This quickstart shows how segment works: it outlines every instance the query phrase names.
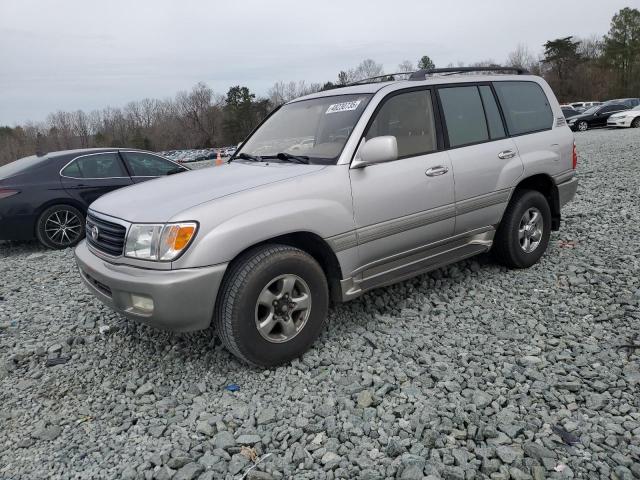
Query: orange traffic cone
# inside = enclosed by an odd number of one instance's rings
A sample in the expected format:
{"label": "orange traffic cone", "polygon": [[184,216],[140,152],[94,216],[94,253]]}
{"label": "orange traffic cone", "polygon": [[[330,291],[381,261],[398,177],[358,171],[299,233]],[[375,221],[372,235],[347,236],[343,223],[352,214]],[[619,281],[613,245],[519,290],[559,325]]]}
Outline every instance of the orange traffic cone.
{"label": "orange traffic cone", "polygon": [[215,166],[219,166],[222,165],[223,162],[219,151],[218,150],[217,155],[215,162]]}

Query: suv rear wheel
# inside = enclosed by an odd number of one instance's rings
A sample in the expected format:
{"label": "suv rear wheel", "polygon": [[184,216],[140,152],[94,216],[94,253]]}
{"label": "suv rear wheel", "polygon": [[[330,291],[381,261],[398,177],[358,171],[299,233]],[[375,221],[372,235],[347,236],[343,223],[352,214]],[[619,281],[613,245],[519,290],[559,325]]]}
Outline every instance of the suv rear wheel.
{"label": "suv rear wheel", "polygon": [[214,325],[223,344],[234,355],[250,364],[267,367],[287,362],[299,356],[309,348],[320,334],[325,325],[329,299],[327,281],[322,269],[315,259],[302,250],[287,245],[265,245],[250,250],[233,262],[220,290],[215,312]]}
{"label": "suv rear wheel", "polygon": [[551,212],[546,198],[540,192],[533,190],[516,191],[504,214],[494,242],[493,252],[499,261],[510,268],[527,268],[536,263],[545,252],[549,241],[551,226]]}

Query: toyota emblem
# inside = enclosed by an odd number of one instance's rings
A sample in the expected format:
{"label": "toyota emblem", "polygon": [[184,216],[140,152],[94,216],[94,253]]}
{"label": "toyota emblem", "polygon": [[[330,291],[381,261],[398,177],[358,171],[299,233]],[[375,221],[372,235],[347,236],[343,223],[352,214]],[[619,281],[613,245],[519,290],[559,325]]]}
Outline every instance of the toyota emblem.
{"label": "toyota emblem", "polygon": [[95,241],[97,241],[99,237],[99,231],[98,227],[94,225],[94,226],[91,227],[91,232],[90,230],[91,238]]}

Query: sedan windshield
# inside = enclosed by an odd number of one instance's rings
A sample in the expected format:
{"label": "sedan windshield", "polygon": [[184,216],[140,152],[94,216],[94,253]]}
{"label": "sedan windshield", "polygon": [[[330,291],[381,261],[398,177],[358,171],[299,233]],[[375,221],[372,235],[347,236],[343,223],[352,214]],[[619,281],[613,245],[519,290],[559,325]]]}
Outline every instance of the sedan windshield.
{"label": "sedan windshield", "polygon": [[599,106],[595,106],[588,109],[583,112],[583,115],[589,115],[594,113],[598,111],[601,107]]}
{"label": "sedan windshield", "polygon": [[313,163],[331,164],[336,162],[345,144],[371,97],[368,93],[355,95],[341,95],[322,97],[290,103],[283,106],[265,121],[236,154],[236,158],[245,158],[254,157],[259,160],[263,157],[284,159],[291,156],[303,157]]}

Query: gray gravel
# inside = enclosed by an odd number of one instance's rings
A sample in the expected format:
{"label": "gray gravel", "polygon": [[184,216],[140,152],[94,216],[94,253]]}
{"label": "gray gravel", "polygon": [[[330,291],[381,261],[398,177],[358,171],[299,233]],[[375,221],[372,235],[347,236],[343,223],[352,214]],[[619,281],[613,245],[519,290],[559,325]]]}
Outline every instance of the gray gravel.
{"label": "gray gravel", "polygon": [[[329,328],[308,355],[288,366],[261,372],[238,362],[217,343],[212,331],[189,334],[170,334],[131,323],[99,304],[81,285],[69,251],[45,251],[35,244],[0,244],[0,478],[111,478],[134,479],[290,478],[303,479],[362,478],[445,479],[640,478],[640,222],[639,130],[599,131],[577,134],[581,180],[577,200],[565,210],[562,230],[552,234],[550,248],[541,263],[526,271],[508,271],[482,256],[370,294],[331,310]],[[224,390],[230,383],[240,386],[236,393]]]}

